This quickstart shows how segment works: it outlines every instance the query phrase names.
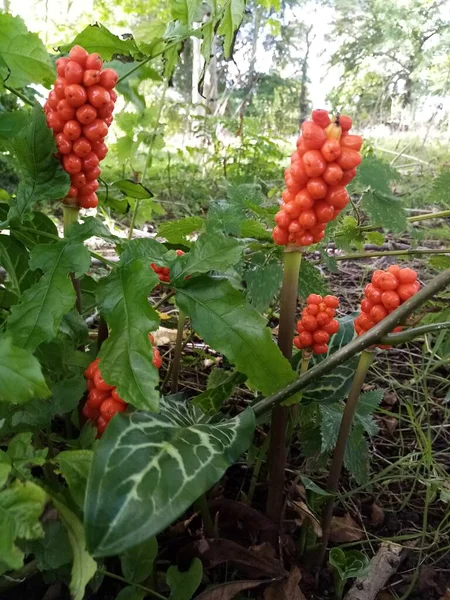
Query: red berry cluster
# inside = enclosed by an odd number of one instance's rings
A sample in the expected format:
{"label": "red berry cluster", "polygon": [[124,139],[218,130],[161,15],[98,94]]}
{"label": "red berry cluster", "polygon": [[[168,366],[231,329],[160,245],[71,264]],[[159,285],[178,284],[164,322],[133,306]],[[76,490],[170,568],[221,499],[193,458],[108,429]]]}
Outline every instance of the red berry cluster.
{"label": "red berry cluster", "polygon": [[[162,267],[158,266],[154,263],[153,262],[150,266],[158,276],[161,282],[170,282],[170,269],[171,268],[162,266]],[[177,255],[180,256],[184,255],[184,252],[179,249],[175,251]]]}
{"label": "red berry cluster", "polygon": [[95,421],[98,435],[100,438],[111,418],[118,412],[125,412],[127,405],[119,396],[115,387],[106,383],[102,377],[99,367],[100,359],[95,359],[84,372],[87,379],[88,392],[88,398],[83,408],[83,415],[88,419]]}
{"label": "red berry cluster", "polygon": [[286,188],[282,195],[282,205],[280,210],[275,216],[276,226],[273,231],[273,238],[276,244],[285,245],[308,246],[323,239],[327,223],[334,219],[349,202],[349,196],[345,186],[356,176],[356,168],[361,162],[359,151],[363,142],[362,136],[348,134],[352,124],[351,118],[345,115],[337,116],[332,122],[326,110],[319,109],[312,111],[312,120],[306,121],[302,124],[302,133],[297,142],[297,149],[291,156],[291,165],[285,172]]}
{"label": "red berry cluster", "polygon": [[[354,322],[355,331],[359,336],[384,319],[389,314],[414,295],[420,288],[420,284],[417,279],[417,273],[413,270],[409,268],[401,268],[397,265],[392,265],[386,270],[378,270],[373,273],[371,283],[367,284],[364,289],[364,298],[361,303],[361,312]],[[401,331],[403,327],[396,327],[393,332]]]}
{"label": "red berry cluster", "polygon": [[71,186],[64,202],[69,205],[79,206],[83,208],[95,208],[99,202],[95,192],[99,188],[98,178],[101,173],[98,163],[106,156],[108,149],[103,140],[113,119],[112,115],[117,95],[113,89],[118,79],[117,73],[112,69],[102,69],[102,59],[98,53],[90,54],[80,46],[74,46],[67,57],[60,58],[55,62],[58,76],[46,102],[44,108],[48,125],[54,132],[59,156],[64,170],[71,175]]}
{"label": "red berry cluster", "polygon": [[302,312],[302,317],[297,323],[297,329],[298,335],[294,339],[294,345],[300,349],[307,349],[311,351],[315,354],[325,354],[328,350],[328,343],[331,336],[339,331],[339,322],[335,319],[336,311],[339,305],[339,300],[336,296],[328,295],[324,297],[316,294],[310,294],[307,299],[307,305]]}

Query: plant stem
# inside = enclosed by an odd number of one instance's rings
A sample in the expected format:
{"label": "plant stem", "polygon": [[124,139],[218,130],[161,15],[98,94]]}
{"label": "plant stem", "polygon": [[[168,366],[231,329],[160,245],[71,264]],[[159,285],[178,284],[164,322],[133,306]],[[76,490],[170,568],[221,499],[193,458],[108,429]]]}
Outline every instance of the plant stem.
{"label": "plant stem", "polygon": [[185,313],[181,310],[179,310],[177,333],[174,356],[172,364],[172,372],[171,389],[171,393],[177,393],[178,389],[178,384],[181,361],[183,338],[184,325],[186,317]]}
{"label": "plant stem", "polygon": [[99,567],[96,571],[106,576],[117,580],[127,584],[127,585],[132,586],[143,591],[159,600],[167,600],[167,597],[164,596],[153,590],[149,588],[134,582],[130,581],[125,578],[110,572]]}
{"label": "plant stem", "polygon": [[266,456],[269,445],[270,439],[269,434],[265,439],[262,445],[259,450],[255,463],[249,488],[249,491],[247,496],[248,504],[251,505],[253,500],[254,495],[260,472],[263,463]]}
{"label": "plant stem", "polygon": [[[430,213],[426,213],[422,215],[418,215],[407,218],[407,221],[411,223],[441,218],[445,218],[450,216],[450,210],[444,210],[442,211],[434,212]],[[360,227],[360,231],[372,231],[378,229],[379,227],[371,225]]]}
{"label": "plant stem", "polygon": [[32,560],[19,569],[14,571],[11,571],[7,574],[2,574],[0,582],[0,591],[3,592],[14,587],[23,583],[27,578],[31,577],[36,574],[39,570],[37,564],[37,560]]}
{"label": "plant stem", "polygon": [[97,355],[100,351],[101,347],[103,343],[108,337],[109,333],[108,328],[108,326],[103,316],[100,315],[99,320],[98,330],[97,347]]}
{"label": "plant stem", "polygon": [[413,328],[397,333],[387,335],[380,339],[380,344],[385,345],[398,345],[409,342],[427,333],[438,332],[450,328],[450,322],[444,322],[442,323],[437,323],[425,325]]}
{"label": "plant stem", "polygon": [[432,254],[450,254],[450,248],[446,248],[442,249],[412,249],[402,250],[382,251],[366,252],[356,253],[333,257],[338,261],[348,260],[355,259],[363,259],[377,257],[392,256]]}
{"label": "plant stem", "polygon": [[[283,503],[283,496],[285,477],[285,468],[287,456],[286,440],[289,408],[277,405],[272,410],[270,439],[268,455],[269,484],[266,511],[267,516],[280,526]],[[301,251],[286,249],[284,257],[284,276],[280,300],[280,316],[278,338],[278,346],[285,357],[289,360],[292,356],[292,345],[298,290],[298,280],[302,256]]]}
{"label": "plant stem", "polygon": [[[153,129],[152,135],[150,141],[146,160],[143,171],[141,180],[144,182],[146,177],[147,170],[151,167],[153,158],[153,148],[157,133],[165,101],[165,97],[167,89],[167,82],[163,88],[162,96],[161,97],[158,108],[158,111]],[[135,204],[133,211],[128,235],[128,239],[131,241],[140,203],[140,199],[136,199]]]}
{"label": "plant stem", "polygon": [[416,294],[367,332],[353,340],[324,360],[310,369],[298,379],[281,390],[265,398],[257,400],[252,407],[256,416],[260,417],[268,412],[277,404],[282,402],[303,389],[310,383],[343,363],[356,354],[375,344],[397,326],[406,320],[409,315],[440,291],[450,284],[450,269],[446,269],[425,286]]}
{"label": "plant stem", "polygon": [[[79,209],[74,207],[64,206],[63,209],[63,221],[64,237],[67,237],[67,233],[73,223],[77,222],[79,214]],[[79,314],[82,314],[83,309],[82,304],[82,297],[80,285],[79,280],[76,278],[74,273],[70,273],[72,284],[76,294],[76,307]]]}
{"label": "plant stem", "polygon": [[2,86],[7,90],[15,95],[19,98],[25,103],[34,108],[35,104],[35,103],[19,91],[14,88],[10,87],[5,84]]}
{"label": "plant stem", "polygon": [[176,290],[172,289],[170,291],[160,298],[160,300],[156,302],[153,306],[153,309],[156,310],[163,304],[168,300],[175,295],[175,291]]}
{"label": "plant stem", "polygon": [[203,522],[204,533],[206,538],[212,538],[217,537],[216,534],[214,525],[209,508],[205,492],[197,500],[195,503],[196,508],[201,514]]}
{"label": "plant stem", "polygon": [[322,518],[322,528],[323,534],[321,548],[318,559],[318,565],[321,565],[325,556],[329,537],[334,505],[334,497],[338,489],[339,481],[342,468],[344,462],[345,450],[347,442],[351,429],[362,386],[369,368],[374,358],[374,352],[365,350],[361,354],[358,366],[355,373],[349,395],[344,409],[334,453],[327,483],[327,489],[333,496],[329,499],[325,505]]}

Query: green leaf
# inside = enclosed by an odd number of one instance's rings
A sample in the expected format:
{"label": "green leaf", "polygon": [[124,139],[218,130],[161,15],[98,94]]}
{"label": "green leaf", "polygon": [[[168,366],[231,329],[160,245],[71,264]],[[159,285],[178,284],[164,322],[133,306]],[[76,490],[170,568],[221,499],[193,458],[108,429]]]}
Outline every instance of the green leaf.
{"label": "green leaf", "polygon": [[83,222],[76,222],[71,225],[64,237],[74,243],[82,242],[94,236],[99,237],[105,240],[116,244],[120,242],[122,239],[112,233],[103,222],[94,217],[86,217]]}
{"label": "green leaf", "polygon": [[358,423],[354,425],[354,426],[346,444],[344,462],[346,468],[353,476],[360,485],[367,483],[369,478],[369,452],[367,442],[364,436],[364,430],[362,425]]}
{"label": "green leaf", "polygon": [[44,535],[40,519],[47,501],[47,495],[40,487],[29,481],[23,483],[16,481],[8,488],[0,492],[0,572],[5,572],[11,569],[17,569],[23,566],[24,553],[14,544],[18,538],[29,540],[38,538]]}
{"label": "green leaf", "polygon": [[241,236],[245,238],[254,238],[260,240],[272,241],[272,236],[271,232],[266,229],[260,222],[253,220],[248,219],[241,223]]}
{"label": "green leaf", "polygon": [[47,448],[36,450],[35,449],[32,444],[32,432],[24,432],[16,435],[9,443],[7,453],[11,461],[13,467],[23,478],[31,478],[31,467],[36,466],[41,466],[45,463],[48,452]]}
{"label": "green leaf", "polygon": [[22,110],[11,112],[4,112],[0,113],[0,141],[10,141],[14,139],[24,127],[28,124],[30,116],[28,111]]}
{"label": "green leaf", "polygon": [[373,231],[375,232],[369,232],[365,235],[367,243],[379,246],[383,245],[385,241],[385,235],[377,231]]}
{"label": "green leaf", "polygon": [[167,248],[161,243],[151,238],[141,238],[122,243],[121,248],[122,249],[120,254],[121,264],[125,264],[139,258],[145,258],[148,262],[148,266],[153,262],[159,263],[166,256],[168,252]]}
{"label": "green leaf", "polygon": [[333,405],[320,405],[321,417],[321,437],[322,441],[321,448],[322,453],[332,450],[336,444],[342,418],[342,411],[339,404]]}
{"label": "green leaf", "polygon": [[189,275],[206,273],[212,271],[217,271],[222,272],[229,267],[237,264],[240,260],[242,254],[243,248],[235,239],[217,234],[212,234],[204,233],[198,239],[190,251],[177,259],[174,263],[171,269],[171,279],[173,284],[176,285],[183,282]]}
{"label": "green leaf", "polygon": [[73,600],[83,600],[86,586],[95,574],[97,570],[97,565],[95,561],[86,550],[86,541],[82,523],[74,513],[60,500],[53,497],[53,502],[67,531],[73,554],[73,562],[71,574],[70,590]]}
{"label": "green leaf", "polygon": [[374,191],[384,195],[391,195],[390,182],[399,178],[399,173],[387,163],[375,157],[365,157],[364,159],[358,168],[355,180],[355,184],[364,187],[369,188]]}
{"label": "green leaf", "polygon": [[183,23],[189,27],[192,27],[194,21],[198,11],[202,4],[202,0],[174,0],[171,4],[171,10],[173,18]]}
{"label": "green leaf", "polygon": [[120,591],[115,600],[143,600],[147,595],[147,593],[140,590],[132,586],[127,586]]}
{"label": "green leaf", "polygon": [[7,271],[12,288],[19,297],[22,289],[26,289],[29,271],[28,262],[29,257],[28,252],[23,244],[9,235],[0,235],[0,265]]}
{"label": "green leaf", "polygon": [[429,259],[429,264],[435,269],[440,271],[445,270],[450,268],[450,257],[448,256],[434,256]]}
{"label": "green leaf", "polygon": [[200,231],[204,228],[205,220],[201,217],[193,216],[191,217],[186,217],[182,219],[172,221],[168,221],[160,225],[158,233],[160,237],[165,238],[169,243],[173,244],[190,245],[190,243],[187,239],[188,236]]}
{"label": "green leaf", "polygon": [[74,272],[79,275],[87,272],[90,266],[90,256],[86,247],[82,243],[74,244],[62,241],[55,244],[39,245],[34,248],[31,254],[30,267],[33,270],[40,268],[45,273],[42,278],[22,295],[20,304],[12,308],[11,313],[7,321],[7,330],[14,338],[15,343],[33,352],[40,343],[56,338],[62,317],[75,305],[76,295],[68,273]]}
{"label": "green leaf", "polygon": [[93,452],[89,450],[67,450],[59,453],[55,459],[59,467],[59,472],[65,479],[69,487],[72,497],[78,506],[82,508],[84,503],[87,481],[93,457]]}
{"label": "green leaf", "polygon": [[115,35],[102,25],[98,24],[88,26],[80,33],[75,38],[71,43],[63,45],[59,48],[61,52],[67,52],[75,45],[79,45],[86,49],[89,53],[98,52],[102,57],[104,61],[109,61],[116,55],[134,57],[139,55],[139,51],[133,38],[130,35],[123,39]]}
{"label": "green leaf", "polygon": [[234,289],[227,280],[215,280],[205,276],[187,282],[184,288],[177,290],[176,298],[179,308],[190,316],[193,328],[212,347],[225,355],[236,366],[237,370],[248,376],[248,385],[261,391],[266,395],[276,391],[291,381],[295,376],[288,362],[282,355],[272,339],[270,331],[266,326],[266,322],[238,290]]}
{"label": "green leaf", "polygon": [[343,581],[350,578],[362,577],[367,574],[369,567],[369,560],[362,552],[355,550],[344,551],[342,548],[334,548],[330,550],[329,557],[329,562],[336,570],[341,580]]}
{"label": "green leaf", "polygon": [[27,547],[37,560],[37,565],[40,571],[54,570],[64,565],[71,563],[73,556],[66,529],[60,521],[47,521],[43,525],[45,535],[43,539],[30,542]]}
{"label": "green leaf", "polygon": [[85,523],[88,546],[96,556],[107,556],[121,553],[151,537],[156,535],[176,519],[203,493],[222,477],[225,471],[248,447],[252,440],[255,423],[253,412],[249,409],[234,419],[214,424],[197,424],[188,406],[166,400],[159,414],[137,412],[133,414],[117,414],[110,422],[96,449],[89,479],[85,505]]}
{"label": "green leaf", "polygon": [[335,231],[335,241],[338,248],[350,251],[355,247],[362,250],[362,247],[364,238],[357,220],[352,215],[346,215],[339,224],[339,228]]}
{"label": "green leaf", "polygon": [[23,404],[30,401],[33,397],[44,398],[48,397],[50,393],[41,370],[39,362],[33,355],[19,347],[13,346],[9,338],[0,338],[0,403],[19,404]]}
{"label": "green leaf", "polygon": [[[54,222],[46,215],[44,213],[35,211],[31,213],[31,220],[27,220],[25,224],[27,226],[20,226],[16,227],[15,224],[11,224],[11,235],[23,243],[26,247],[31,249],[38,244],[58,243],[58,230]],[[54,240],[50,239],[52,235],[55,239]]]}
{"label": "green leaf", "polygon": [[218,34],[224,36],[224,54],[226,59],[230,58],[231,56],[234,43],[235,34],[241,23],[244,15],[245,5],[245,0],[230,0],[226,7],[224,15],[217,31]]}
{"label": "green leaf", "polygon": [[118,180],[112,183],[111,186],[121,191],[125,195],[131,198],[140,199],[147,199],[153,197],[154,195],[150,190],[140,183],[133,182],[132,180],[126,179],[121,179],[123,180]]}
{"label": "green leaf", "polygon": [[247,294],[252,305],[257,310],[262,313],[266,311],[275,297],[278,293],[280,289],[283,276],[283,270],[281,264],[277,262],[273,262],[263,265],[255,265],[251,270],[247,270],[244,275],[244,280],[247,287]]}
{"label": "green leaf", "polygon": [[166,576],[166,583],[169,585],[171,592],[169,600],[190,600],[200,584],[202,580],[203,570],[203,565],[199,558],[194,558],[191,563],[189,570],[182,572],[175,566],[169,567]]}
{"label": "green leaf", "polygon": [[432,202],[446,207],[450,206],[450,170],[444,170],[433,180],[432,187],[429,197],[427,198],[427,202]]}
{"label": "green leaf", "polygon": [[300,298],[304,301],[312,292],[320,295],[325,295],[329,292],[325,279],[320,270],[316,267],[304,257],[303,258],[301,264],[299,276],[298,291]]}
{"label": "green leaf", "polygon": [[11,460],[6,452],[0,450],[0,489],[4,487],[9,477],[10,473],[12,469]]}
{"label": "green leaf", "polygon": [[[3,11],[0,15],[0,71],[2,79],[6,79],[9,86],[21,88],[33,83],[45,84],[48,88],[56,76],[49,56],[44,45],[37,35],[28,31],[23,20],[18,16],[14,16]],[[2,62],[6,65],[7,69],[2,69]]]}
{"label": "green leaf", "polygon": [[227,371],[223,369],[214,369],[211,373],[208,379],[207,389],[203,392],[192,399],[192,404],[201,409],[203,413],[210,415],[216,414],[220,409],[225,401],[230,398],[237,385],[244,382],[246,378],[240,373]]}
{"label": "green leaf", "polygon": [[373,390],[361,394],[357,406],[355,417],[355,423],[360,423],[366,433],[370,436],[376,435],[378,431],[378,427],[372,417],[373,412],[375,412],[379,405],[383,397],[383,390]]}
{"label": "green leaf", "polygon": [[382,227],[395,232],[401,232],[407,229],[406,211],[401,201],[391,195],[374,192],[367,192],[362,196],[361,205],[363,209],[371,218],[373,225]]}
{"label": "green leaf", "polygon": [[[303,393],[302,402],[308,403],[313,402],[323,404],[331,404],[340,400],[346,396],[349,392],[358,361],[358,357],[354,356],[343,364],[318,379],[306,387]],[[317,364],[351,341],[355,335],[352,316],[348,316],[338,320],[340,324],[340,328],[337,334],[332,337],[328,346],[328,353],[312,358],[312,365]],[[294,358],[294,364],[301,359],[301,351]]]}
{"label": "green leaf", "polygon": [[158,553],[158,545],[156,537],[153,537],[140,544],[129,549],[120,557],[122,572],[125,578],[130,581],[137,583],[141,583],[153,575],[154,563]]}
{"label": "green leaf", "polygon": [[123,400],[139,408],[158,411],[159,393],[156,389],[159,380],[158,369],[152,364],[153,354],[152,345],[148,338],[148,333],[155,330],[160,322],[156,311],[148,304],[148,296],[155,285],[160,281],[145,259],[138,258],[113,269],[110,275],[99,282],[97,293],[99,308],[110,329],[110,334],[107,340],[103,343],[100,354],[102,375],[106,382],[116,386],[118,393]]}
{"label": "green leaf", "polygon": [[22,177],[18,186],[16,198],[12,204],[8,216],[8,220],[13,223],[20,221],[30,212],[35,202],[56,200],[65,196],[70,186],[70,177],[62,168],[59,161],[55,157],[56,148],[53,136],[52,130],[47,127],[45,117],[41,107],[37,104],[33,109],[29,124],[9,143],[18,160]]}

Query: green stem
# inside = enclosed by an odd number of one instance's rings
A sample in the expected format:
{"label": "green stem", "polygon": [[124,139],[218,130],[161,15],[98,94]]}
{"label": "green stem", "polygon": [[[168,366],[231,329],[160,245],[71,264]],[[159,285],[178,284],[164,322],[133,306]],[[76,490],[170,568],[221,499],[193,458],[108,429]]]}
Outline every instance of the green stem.
{"label": "green stem", "polygon": [[19,91],[14,88],[10,87],[5,84],[2,86],[7,90],[15,95],[19,98],[25,103],[34,108],[35,104],[35,103]]}
{"label": "green stem", "polygon": [[443,323],[437,323],[421,326],[414,328],[408,329],[399,333],[390,334],[380,339],[380,344],[385,345],[392,345],[394,346],[409,342],[427,333],[438,332],[450,328],[450,322],[445,322]]}
{"label": "green stem", "polygon": [[216,534],[214,525],[209,508],[205,492],[198,499],[195,504],[197,510],[201,513],[203,522],[204,533],[206,538],[212,538],[217,537]]}
{"label": "green stem", "polygon": [[32,560],[19,569],[2,575],[0,581],[0,591],[3,592],[8,590],[23,583],[26,579],[35,575],[39,571],[37,563],[37,560]]}
{"label": "green stem", "polygon": [[143,591],[159,600],[167,600],[167,597],[164,596],[153,590],[149,588],[134,582],[101,568],[97,568],[97,572],[102,574],[113,579],[120,581],[130,586],[132,586]]}
{"label": "green stem", "polygon": [[[146,178],[147,169],[151,168],[153,157],[153,148],[159,126],[160,121],[165,101],[165,97],[167,89],[167,82],[163,88],[163,92],[159,103],[157,116],[156,117],[155,123],[150,141],[146,160],[143,171],[141,180],[144,182]],[[135,204],[133,211],[128,235],[128,239],[131,240],[140,204],[140,199],[136,199]]]}
{"label": "green stem", "polygon": [[162,296],[159,301],[158,301],[153,305],[153,309],[156,310],[163,304],[168,300],[175,295],[175,290],[173,289],[171,289],[168,293]]}
{"label": "green stem", "polygon": [[446,248],[442,249],[413,249],[401,250],[383,251],[365,252],[355,253],[339,256],[333,257],[338,261],[348,260],[355,259],[362,259],[378,257],[391,256],[400,256],[405,255],[407,256],[433,254],[450,254],[450,248]]}
{"label": "green stem", "polygon": [[184,325],[186,317],[185,313],[180,309],[179,311],[177,333],[174,356],[172,366],[171,393],[178,393],[178,383],[180,370],[183,338]]}
{"label": "green stem", "polygon": [[[283,496],[285,477],[285,468],[287,456],[286,442],[288,418],[290,412],[289,407],[275,405],[272,411],[270,440],[268,454],[269,487],[266,509],[266,514],[275,523],[280,525],[283,503]],[[289,360],[292,356],[292,344],[295,321],[296,307],[298,291],[298,280],[302,256],[301,251],[286,249],[284,259],[284,276],[280,300],[280,316],[278,338],[278,346],[285,357]]]}
{"label": "green stem", "polygon": [[344,462],[345,450],[347,442],[351,429],[362,386],[369,368],[374,358],[374,352],[364,350],[361,355],[358,366],[355,373],[347,401],[344,410],[337,440],[327,483],[327,489],[332,495],[325,505],[322,518],[322,544],[318,559],[319,567],[322,563],[326,552],[330,534],[331,523],[334,505],[334,497],[338,489],[339,481],[342,468]]}
{"label": "green stem", "polygon": [[[63,219],[64,237],[68,237],[67,236],[68,231],[72,225],[74,223],[78,221],[79,212],[79,208],[64,206],[63,209]],[[76,294],[76,308],[79,314],[82,314],[83,310],[82,303],[82,297],[80,283],[78,279],[76,278],[74,273],[70,273],[72,284]]]}
{"label": "green stem", "polygon": [[416,294],[367,332],[353,340],[324,360],[310,369],[297,380],[274,394],[265,398],[257,400],[253,405],[254,412],[257,417],[261,417],[271,410],[276,405],[282,402],[303,389],[310,383],[343,363],[353,356],[375,344],[397,326],[404,322],[409,315],[443,289],[450,284],[450,269],[446,269],[425,286]]}
{"label": "green stem", "polygon": [[[407,221],[411,223],[434,219],[450,217],[450,210],[445,210],[432,213],[426,213],[422,215],[418,215],[407,218]],[[360,231],[372,231],[378,229],[379,227],[372,225],[368,225],[360,228]]]}
{"label": "green stem", "polygon": [[248,497],[247,495],[248,504],[251,505],[252,503],[256,487],[259,477],[260,471],[268,450],[270,440],[270,436],[267,436],[259,450],[255,463],[249,488]]}

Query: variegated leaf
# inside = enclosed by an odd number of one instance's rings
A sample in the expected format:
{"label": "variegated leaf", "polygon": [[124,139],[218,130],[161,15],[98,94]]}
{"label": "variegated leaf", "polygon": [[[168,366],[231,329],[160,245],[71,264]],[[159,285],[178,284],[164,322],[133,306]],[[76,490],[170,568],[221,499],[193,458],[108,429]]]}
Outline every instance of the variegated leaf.
{"label": "variegated leaf", "polygon": [[128,415],[118,414],[113,418],[96,449],[88,482],[85,506],[85,524],[88,547],[95,556],[107,556],[121,553],[160,532],[177,518],[203,493],[219,480],[225,471],[248,447],[252,439],[255,423],[253,412],[249,409],[236,418],[217,423],[197,423],[195,408],[174,400],[163,403],[160,414],[137,412]]}

